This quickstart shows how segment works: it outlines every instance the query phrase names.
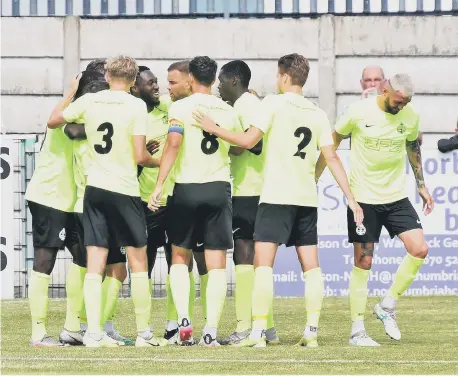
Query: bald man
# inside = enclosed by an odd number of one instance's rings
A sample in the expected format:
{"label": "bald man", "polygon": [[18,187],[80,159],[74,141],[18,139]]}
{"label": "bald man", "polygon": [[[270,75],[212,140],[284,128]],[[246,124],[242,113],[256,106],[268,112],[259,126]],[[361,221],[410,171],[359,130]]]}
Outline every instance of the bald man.
{"label": "bald man", "polygon": [[363,91],[362,94],[362,99],[366,98],[372,95],[378,95],[382,94],[385,81],[385,77],[384,72],[380,66],[368,66],[364,68],[360,82]]}

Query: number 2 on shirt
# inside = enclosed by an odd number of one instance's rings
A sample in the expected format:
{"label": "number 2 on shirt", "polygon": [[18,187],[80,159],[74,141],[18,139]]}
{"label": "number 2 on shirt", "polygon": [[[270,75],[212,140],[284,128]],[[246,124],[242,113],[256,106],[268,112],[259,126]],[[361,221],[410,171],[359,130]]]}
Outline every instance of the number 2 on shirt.
{"label": "number 2 on shirt", "polygon": [[302,159],[305,159],[306,154],[307,153],[302,151],[310,142],[312,138],[312,133],[310,129],[306,127],[300,127],[295,130],[294,135],[294,136],[298,138],[302,138],[298,145],[297,146],[297,151],[294,155],[294,156],[298,156]]}
{"label": "number 2 on shirt", "polygon": [[100,144],[95,144],[94,147],[95,151],[99,154],[108,154],[111,150],[113,145],[112,140],[114,133],[113,125],[111,123],[107,122],[106,123],[102,123],[97,129],[97,131],[102,132],[107,132],[103,135],[102,140],[105,144],[104,146]]}
{"label": "number 2 on shirt", "polygon": [[201,149],[204,154],[209,155],[213,154],[217,151],[219,147],[219,143],[217,139],[217,136],[211,134],[205,131],[203,131],[204,138],[203,139],[201,143]]}

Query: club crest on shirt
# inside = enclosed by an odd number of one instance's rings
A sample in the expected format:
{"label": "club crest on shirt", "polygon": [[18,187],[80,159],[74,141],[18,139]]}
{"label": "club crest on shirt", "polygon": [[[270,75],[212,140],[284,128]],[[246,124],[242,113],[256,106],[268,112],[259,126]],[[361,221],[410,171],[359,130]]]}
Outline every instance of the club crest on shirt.
{"label": "club crest on shirt", "polygon": [[401,122],[402,123],[398,126],[397,130],[400,134],[404,134],[406,132],[406,128],[404,124]]}

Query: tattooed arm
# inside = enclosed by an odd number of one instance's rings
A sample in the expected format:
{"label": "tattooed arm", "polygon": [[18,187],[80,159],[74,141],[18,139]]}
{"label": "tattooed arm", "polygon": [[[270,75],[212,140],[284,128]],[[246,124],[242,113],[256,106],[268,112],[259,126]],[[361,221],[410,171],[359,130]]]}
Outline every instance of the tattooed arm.
{"label": "tattooed arm", "polygon": [[425,187],[424,176],[423,178],[422,160],[421,153],[420,144],[418,139],[412,141],[406,141],[406,147],[407,153],[409,160],[411,166],[419,189]]}
{"label": "tattooed arm", "polygon": [[427,215],[431,213],[434,207],[434,202],[426,187],[423,174],[421,153],[419,140],[417,139],[413,141],[406,141],[406,147],[407,153],[409,160],[411,166],[415,177],[418,189],[419,194],[423,201],[423,207],[425,215]]}

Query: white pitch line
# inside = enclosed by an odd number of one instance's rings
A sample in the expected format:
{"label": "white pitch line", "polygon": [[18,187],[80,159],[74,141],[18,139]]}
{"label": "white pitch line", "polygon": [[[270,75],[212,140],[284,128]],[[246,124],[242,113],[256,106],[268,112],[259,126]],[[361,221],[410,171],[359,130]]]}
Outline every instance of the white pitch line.
{"label": "white pitch line", "polygon": [[191,363],[199,363],[203,362],[210,363],[279,363],[298,363],[302,364],[315,363],[364,363],[371,362],[369,363],[387,364],[391,363],[400,364],[458,364],[458,360],[374,360],[366,359],[362,360],[332,359],[325,359],[319,360],[315,359],[311,360],[301,359],[275,359],[271,360],[265,359],[205,359],[206,358],[196,359],[150,358],[149,357],[129,358],[101,358],[81,357],[77,358],[69,357],[52,358],[42,357],[2,357],[1,361],[92,361],[97,362],[120,361],[124,362],[127,361],[131,362],[138,361],[166,362]]}

